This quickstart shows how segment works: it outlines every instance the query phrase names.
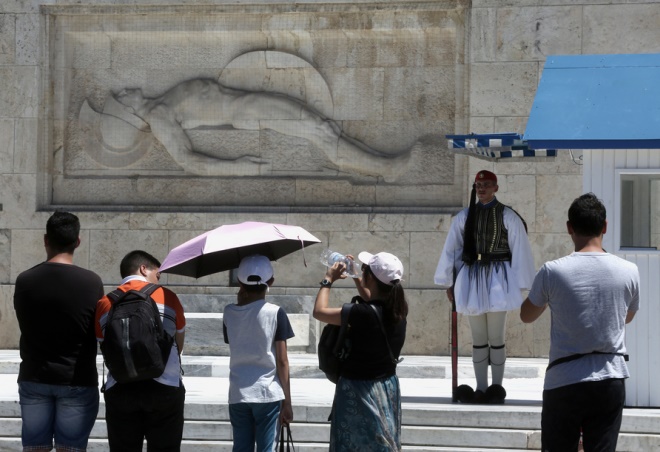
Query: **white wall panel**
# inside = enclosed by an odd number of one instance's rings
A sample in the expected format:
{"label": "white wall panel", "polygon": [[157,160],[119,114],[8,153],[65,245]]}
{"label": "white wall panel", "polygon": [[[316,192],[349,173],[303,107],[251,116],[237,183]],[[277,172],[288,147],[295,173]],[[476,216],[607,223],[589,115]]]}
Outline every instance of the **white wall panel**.
{"label": "white wall panel", "polygon": [[660,369],[660,266],[660,255],[656,254],[648,255],[648,275],[647,284],[643,293],[642,291],[642,300],[644,304],[640,306],[641,310],[641,315],[645,315],[648,319],[651,334],[648,339],[649,347],[649,356],[648,354],[649,368],[656,373],[649,376],[651,384],[656,385],[651,391],[649,405],[657,407],[660,406],[660,388],[658,388],[657,376]]}
{"label": "white wall panel", "polygon": [[660,344],[660,252],[644,250],[637,253],[620,253],[614,248],[616,235],[621,233],[617,229],[615,219],[610,217],[618,211],[617,205],[620,201],[615,188],[618,169],[660,169],[660,150],[585,150],[584,155],[583,187],[585,192],[593,192],[603,200],[608,212],[608,230],[603,242],[604,248],[638,265],[640,275],[640,310],[633,322],[626,327],[626,345],[631,359],[628,363],[631,376],[626,383],[626,406],[649,406],[660,407],[660,387],[655,380],[660,373],[660,355],[658,351]]}
{"label": "white wall panel", "polygon": [[640,305],[641,311],[627,328],[627,333],[629,332],[636,337],[635,347],[629,346],[630,364],[634,364],[634,372],[631,371],[631,377],[627,382],[627,389],[632,387],[636,388],[636,395],[635,399],[627,399],[628,405],[639,406],[647,406],[651,396],[651,377],[654,370],[650,368],[649,351],[649,343],[650,335],[654,328],[649,323],[650,318],[648,308],[648,304],[642,301],[648,292],[645,287],[648,283],[648,257],[643,255],[627,254],[621,257],[637,264],[640,272]]}

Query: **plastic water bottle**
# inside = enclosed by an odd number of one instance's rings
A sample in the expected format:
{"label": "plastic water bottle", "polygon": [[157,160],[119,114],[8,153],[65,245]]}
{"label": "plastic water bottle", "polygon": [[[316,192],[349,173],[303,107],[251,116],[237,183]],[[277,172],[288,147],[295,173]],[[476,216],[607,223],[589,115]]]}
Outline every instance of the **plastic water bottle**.
{"label": "plastic water bottle", "polygon": [[356,278],[360,277],[355,268],[355,262],[351,259],[340,253],[331,250],[326,248],[322,252],[320,258],[320,262],[326,266],[330,267],[337,262],[341,262],[345,264],[346,268],[343,274],[347,275],[349,277]]}

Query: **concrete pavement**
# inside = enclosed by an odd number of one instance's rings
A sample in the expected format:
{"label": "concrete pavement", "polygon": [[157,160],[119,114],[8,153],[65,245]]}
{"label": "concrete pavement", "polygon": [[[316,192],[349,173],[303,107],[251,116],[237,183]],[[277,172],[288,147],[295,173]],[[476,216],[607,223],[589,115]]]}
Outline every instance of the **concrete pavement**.
{"label": "concrete pavement", "polygon": [[[439,356],[404,356],[404,361],[398,366],[398,372],[401,382],[403,403],[451,404],[451,361],[449,357]],[[228,356],[183,356],[183,364],[185,373],[183,377],[187,392],[186,399],[187,403],[227,403],[228,383]],[[292,401],[294,405],[315,406],[331,406],[335,385],[328,381],[319,370],[316,355],[300,354],[289,354],[291,380]],[[506,405],[540,406],[544,371],[546,360],[534,359],[508,358],[504,386],[508,393]],[[18,400],[16,380],[20,358],[17,350],[0,350],[0,400]],[[459,384],[475,385],[470,357],[459,357]],[[101,377],[102,360],[99,355],[100,381]]]}

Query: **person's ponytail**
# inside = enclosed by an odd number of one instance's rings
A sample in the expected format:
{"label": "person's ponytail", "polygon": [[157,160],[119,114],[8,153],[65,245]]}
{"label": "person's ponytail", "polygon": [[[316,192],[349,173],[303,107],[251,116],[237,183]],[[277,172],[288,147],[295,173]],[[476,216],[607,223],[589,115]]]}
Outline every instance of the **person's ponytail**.
{"label": "person's ponytail", "polygon": [[386,316],[390,320],[390,324],[397,325],[400,321],[405,320],[408,314],[408,306],[403,287],[399,281],[396,281],[393,286],[390,286],[390,291],[386,306]]}

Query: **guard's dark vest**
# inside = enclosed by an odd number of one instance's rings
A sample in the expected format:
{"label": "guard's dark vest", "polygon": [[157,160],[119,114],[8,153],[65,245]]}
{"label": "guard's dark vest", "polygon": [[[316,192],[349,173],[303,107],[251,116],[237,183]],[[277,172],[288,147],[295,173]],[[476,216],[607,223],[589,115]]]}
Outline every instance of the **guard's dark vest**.
{"label": "guard's dark vest", "polygon": [[503,213],[505,205],[497,201],[486,207],[478,203],[475,207],[474,230],[473,237],[465,237],[464,241],[471,240],[475,243],[476,256],[471,256],[466,253],[463,254],[462,259],[467,265],[471,265],[478,261],[481,264],[487,264],[491,262],[498,262],[511,261],[512,257],[509,245],[508,237],[508,233],[503,221]]}

